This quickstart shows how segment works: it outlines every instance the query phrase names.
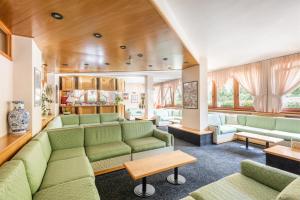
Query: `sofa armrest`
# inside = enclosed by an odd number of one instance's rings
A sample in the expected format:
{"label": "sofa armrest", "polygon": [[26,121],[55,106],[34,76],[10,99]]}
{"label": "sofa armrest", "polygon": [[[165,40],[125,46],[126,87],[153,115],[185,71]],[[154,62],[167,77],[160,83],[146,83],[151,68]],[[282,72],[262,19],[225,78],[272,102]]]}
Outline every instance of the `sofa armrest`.
{"label": "sofa armrest", "polygon": [[167,146],[174,146],[174,136],[171,134],[165,131],[160,130],[158,129],[154,129],[153,134],[153,136],[165,142],[166,142]]}
{"label": "sofa armrest", "polygon": [[126,119],[122,117],[119,117],[118,120],[119,122],[123,122],[127,120]]}
{"label": "sofa armrest", "polygon": [[298,177],[296,174],[291,173],[275,168],[259,163],[250,160],[246,160],[241,162],[241,172],[243,175],[248,177],[258,182],[274,189],[278,191],[282,191],[284,188]]}

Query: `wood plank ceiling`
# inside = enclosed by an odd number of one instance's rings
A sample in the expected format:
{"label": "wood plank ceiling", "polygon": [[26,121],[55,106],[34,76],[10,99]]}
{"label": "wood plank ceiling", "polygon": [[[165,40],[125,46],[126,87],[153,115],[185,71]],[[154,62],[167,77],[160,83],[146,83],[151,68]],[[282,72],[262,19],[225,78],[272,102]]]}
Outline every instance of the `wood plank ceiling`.
{"label": "wood plank ceiling", "polygon": [[[195,65],[197,62],[183,44],[176,34],[163,19],[149,0],[35,0],[0,0],[0,19],[12,30],[13,34],[24,36],[33,37],[43,54],[44,61],[48,66],[49,71],[62,72],[88,72],[121,71],[162,70],[183,68]],[[57,12],[63,15],[63,20],[57,20],[51,17],[51,12]],[[97,38],[92,35],[99,32],[103,37]],[[120,45],[125,45],[127,49],[121,49]],[[138,54],[144,55],[140,58]]]}

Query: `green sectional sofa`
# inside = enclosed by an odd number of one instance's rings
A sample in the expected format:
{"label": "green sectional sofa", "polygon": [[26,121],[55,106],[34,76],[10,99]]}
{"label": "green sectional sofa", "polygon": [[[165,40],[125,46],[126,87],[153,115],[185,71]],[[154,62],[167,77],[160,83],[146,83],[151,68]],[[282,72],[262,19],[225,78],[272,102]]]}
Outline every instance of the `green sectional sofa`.
{"label": "green sectional sofa", "polygon": [[239,115],[216,113],[209,113],[208,119],[209,127],[214,133],[213,141],[217,144],[234,140],[235,138],[234,134],[241,131],[259,134],[274,137],[281,138],[285,140],[291,140],[291,139],[300,141],[300,119],[290,118],[276,117],[272,117],[249,115]]}
{"label": "green sectional sofa", "polygon": [[150,155],[160,153],[166,151],[173,151],[174,147],[174,139],[172,135],[168,133],[154,128],[152,122],[148,121],[134,121],[109,124],[92,125],[83,127],[82,126],[44,130],[36,136],[17,153],[11,161],[7,161],[4,165],[0,167],[0,184],[1,200],[51,200],[55,199],[66,200],[96,200],[100,199],[94,181],[94,172],[122,166],[124,162]]}
{"label": "green sectional sofa", "polygon": [[76,114],[68,115],[61,115],[56,117],[46,126],[45,130],[60,128],[65,128],[83,126],[95,125],[106,124],[117,123],[125,121],[125,119],[121,117],[119,117],[118,113],[103,113],[99,114],[90,114],[74,115]]}
{"label": "green sectional sofa", "polygon": [[181,200],[228,200],[295,200],[300,200],[300,177],[294,174],[290,173],[255,162],[254,161],[246,160],[241,163],[241,173],[236,173],[232,175],[226,177],[215,182],[202,187],[193,192],[187,197]]}

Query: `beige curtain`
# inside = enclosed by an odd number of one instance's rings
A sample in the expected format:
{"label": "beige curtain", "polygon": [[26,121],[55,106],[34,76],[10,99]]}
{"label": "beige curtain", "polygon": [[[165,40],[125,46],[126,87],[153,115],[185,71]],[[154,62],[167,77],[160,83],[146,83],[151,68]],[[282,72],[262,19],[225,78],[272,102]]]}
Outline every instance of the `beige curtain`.
{"label": "beige curtain", "polygon": [[270,72],[270,76],[271,96],[271,106],[272,112],[280,112],[282,109],[282,98],[283,96],[291,91],[300,84],[300,55],[290,55],[292,56],[287,56],[271,60]]}
{"label": "beige curtain", "polygon": [[224,69],[226,70],[221,70],[210,72],[208,74],[208,81],[214,81],[218,89],[221,89],[232,76],[231,69]]}
{"label": "beige curtain", "polygon": [[261,62],[256,62],[258,63],[254,63],[245,65],[239,67],[233,68],[230,70],[233,78],[237,80],[243,88],[253,96],[254,100],[254,107],[256,111],[265,112],[267,112],[267,79],[266,74]]}

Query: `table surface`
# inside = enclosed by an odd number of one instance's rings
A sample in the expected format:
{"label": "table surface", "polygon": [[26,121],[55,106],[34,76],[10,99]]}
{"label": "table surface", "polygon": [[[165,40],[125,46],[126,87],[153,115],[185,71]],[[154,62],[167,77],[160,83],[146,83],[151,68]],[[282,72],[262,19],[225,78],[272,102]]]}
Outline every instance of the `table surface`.
{"label": "table surface", "polygon": [[245,132],[238,132],[234,135],[238,136],[254,139],[263,141],[268,142],[277,143],[283,141],[283,139],[279,138],[278,138],[267,136],[251,133]]}
{"label": "table surface", "polygon": [[150,121],[155,120],[157,119],[154,117],[149,118],[145,117],[135,117],[135,119],[140,120],[152,120]]}
{"label": "table surface", "polygon": [[200,130],[187,127],[183,126],[180,124],[172,124],[167,126],[169,127],[181,130],[192,133],[198,135],[202,135],[211,134],[214,132],[210,130]]}
{"label": "table surface", "polygon": [[137,160],[131,161],[124,163],[124,165],[131,177],[135,180],[136,180],[149,176],[178,167],[183,166],[190,163],[196,162],[197,160],[196,158],[190,155],[179,150],[171,152],[165,153]]}
{"label": "table surface", "polygon": [[293,160],[300,162],[300,149],[293,149],[290,147],[278,145],[271,147],[264,150],[267,154],[275,155],[276,156],[283,157],[288,159]]}

